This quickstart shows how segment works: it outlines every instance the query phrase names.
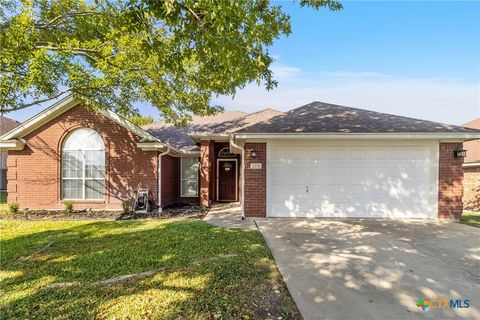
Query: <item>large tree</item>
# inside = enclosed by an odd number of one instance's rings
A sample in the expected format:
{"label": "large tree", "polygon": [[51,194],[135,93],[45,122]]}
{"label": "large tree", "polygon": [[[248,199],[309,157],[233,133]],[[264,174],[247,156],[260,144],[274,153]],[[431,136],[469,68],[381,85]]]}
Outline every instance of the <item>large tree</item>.
{"label": "large tree", "polygon": [[[289,16],[277,5],[272,5],[269,0],[204,0],[98,0],[90,1],[68,0],[0,0],[0,112],[10,112],[55,99],[69,92],[89,106],[110,108],[125,115],[136,114],[134,103],[142,101],[147,102],[159,109],[164,118],[170,121],[185,122],[191,114],[206,115],[218,111],[222,107],[209,105],[212,95],[234,95],[236,90],[253,81],[272,89],[276,84],[270,67],[272,60],[267,49],[276,38],[291,33]],[[325,7],[335,11],[341,9],[341,4],[333,0],[301,0],[298,4],[318,9]]]}

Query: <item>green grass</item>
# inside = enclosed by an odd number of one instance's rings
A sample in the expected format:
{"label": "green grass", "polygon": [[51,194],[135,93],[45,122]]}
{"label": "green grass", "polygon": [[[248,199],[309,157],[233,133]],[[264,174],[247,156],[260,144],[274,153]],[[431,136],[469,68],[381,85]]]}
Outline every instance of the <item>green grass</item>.
{"label": "green grass", "polygon": [[10,212],[9,211],[8,205],[5,203],[0,203],[0,219],[3,218],[7,218],[11,216]]}
{"label": "green grass", "polygon": [[[265,309],[269,309],[273,317],[300,318],[294,303],[287,291],[266,244],[258,231],[229,229],[214,227],[198,220],[139,220],[133,221],[44,221],[34,222],[0,221],[1,268],[0,273],[0,313],[4,319],[180,319],[249,319],[266,318]],[[130,280],[100,287],[91,282],[157,269],[163,269],[151,277]],[[50,283],[74,282],[81,285],[62,288],[47,288]],[[222,255],[236,255],[228,258],[211,259]]]}
{"label": "green grass", "polygon": [[466,224],[480,228],[480,212],[464,212],[461,217],[460,222]]}

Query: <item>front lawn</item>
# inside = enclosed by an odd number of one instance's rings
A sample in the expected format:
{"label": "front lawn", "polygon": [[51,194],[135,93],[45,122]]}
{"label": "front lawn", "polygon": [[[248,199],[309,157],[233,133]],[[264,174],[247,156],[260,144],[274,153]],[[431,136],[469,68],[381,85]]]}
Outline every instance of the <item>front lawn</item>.
{"label": "front lawn", "polygon": [[480,229],[480,212],[464,212],[462,215],[461,220],[460,218],[461,223],[467,224],[472,226],[479,227]]}
{"label": "front lawn", "polygon": [[[0,277],[2,292],[0,296],[0,312],[2,318],[9,319],[82,319],[87,318],[108,319],[232,319],[301,318],[296,307],[285,286],[261,234],[257,231],[227,229],[215,227],[198,220],[139,220],[133,221],[67,221],[42,221],[34,222],[0,221],[1,268]],[[109,284],[95,282],[137,273],[144,273],[142,278],[136,276]]]}

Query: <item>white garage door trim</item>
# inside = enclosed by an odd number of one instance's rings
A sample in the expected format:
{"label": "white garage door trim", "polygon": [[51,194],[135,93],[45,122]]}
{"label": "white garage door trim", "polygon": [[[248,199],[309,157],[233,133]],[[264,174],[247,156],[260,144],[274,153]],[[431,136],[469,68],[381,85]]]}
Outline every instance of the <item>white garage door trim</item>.
{"label": "white garage door trim", "polygon": [[[422,216],[407,214],[403,215],[398,213],[383,213],[378,216],[366,215],[364,216],[356,214],[351,215],[344,213],[340,215],[323,214],[319,216],[340,217],[346,217],[350,216],[357,217],[366,217],[391,218],[395,219],[402,218],[411,218],[416,217],[421,218],[438,219],[438,170],[439,148],[438,141],[429,141],[413,142],[403,141],[399,142],[373,141],[324,141],[320,142],[304,141],[294,143],[291,141],[267,141],[267,184],[266,201],[267,217],[275,217],[279,215],[272,215],[272,199],[271,190],[273,190],[272,181],[277,186],[278,175],[274,172],[275,178],[272,175],[272,151],[279,148],[286,147],[294,147],[307,148],[311,147],[322,148],[336,147],[347,150],[351,147],[355,148],[370,147],[373,151],[377,146],[379,150],[386,147],[399,148],[407,148],[412,147],[413,152],[415,148],[422,147],[427,147],[430,152],[429,162],[428,167],[430,168],[428,186],[428,195],[423,198],[423,207],[428,209],[422,211],[428,212]],[[295,214],[288,216],[295,217]]]}

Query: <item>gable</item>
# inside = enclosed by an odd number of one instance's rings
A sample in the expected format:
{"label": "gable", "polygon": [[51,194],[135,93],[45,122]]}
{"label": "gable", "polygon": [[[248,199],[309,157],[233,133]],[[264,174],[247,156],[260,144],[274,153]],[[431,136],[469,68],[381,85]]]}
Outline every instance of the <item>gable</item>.
{"label": "gable", "polygon": [[126,119],[109,110],[101,109],[95,111],[86,109],[77,101],[70,96],[68,96],[27,120],[22,124],[10,131],[0,137],[0,147],[7,149],[20,150],[24,147],[24,138],[43,127],[48,127],[49,123],[54,123],[57,118],[68,112],[72,115],[72,110],[81,110],[81,107],[86,112],[97,115],[122,127],[129,131],[138,137],[141,144],[153,144],[160,149],[165,147],[159,139],[153,136],[141,128],[135,125]]}

